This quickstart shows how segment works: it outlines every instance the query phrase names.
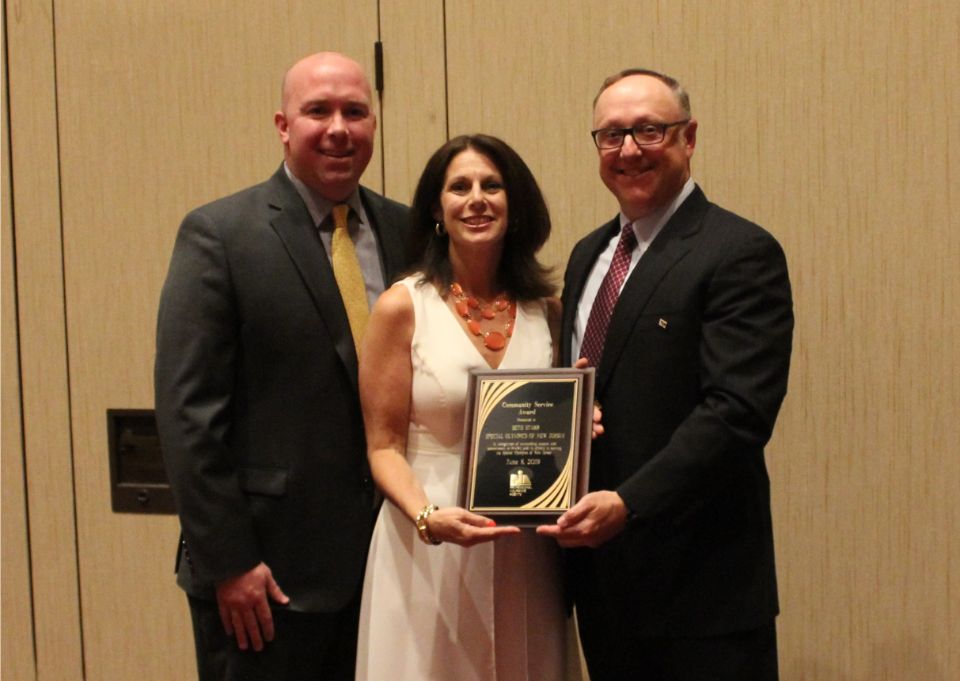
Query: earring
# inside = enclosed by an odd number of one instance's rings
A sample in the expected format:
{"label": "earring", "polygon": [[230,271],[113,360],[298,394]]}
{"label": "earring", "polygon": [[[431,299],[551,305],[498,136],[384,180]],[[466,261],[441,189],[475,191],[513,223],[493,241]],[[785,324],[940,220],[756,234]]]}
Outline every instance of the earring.
{"label": "earring", "polygon": [[442,238],[446,233],[446,231],[442,223],[441,224],[438,220],[435,224],[434,230],[437,237]]}

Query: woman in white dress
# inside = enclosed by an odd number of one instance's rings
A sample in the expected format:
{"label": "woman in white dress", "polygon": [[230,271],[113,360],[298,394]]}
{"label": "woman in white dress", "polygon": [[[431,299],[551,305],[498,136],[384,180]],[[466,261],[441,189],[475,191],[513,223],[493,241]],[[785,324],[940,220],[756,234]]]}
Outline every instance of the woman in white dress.
{"label": "woman in white dress", "polygon": [[363,589],[357,667],[358,681],[551,681],[565,678],[565,626],[559,560],[555,543],[528,530],[505,526],[456,506],[468,373],[471,368],[541,368],[553,365],[556,348],[550,326],[559,320],[559,305],[546,270],[534,256],[549,236],[550,222],[544,199],[528,167],[508,145],[492,136],[476,135],[455,138],[439,149],[428,162],[416,191],[412,208],[414,252],[423,253],[418,272],[387,289],[373,309],[361,353],[360,387],[372,474],[385,499],[374,530]]}

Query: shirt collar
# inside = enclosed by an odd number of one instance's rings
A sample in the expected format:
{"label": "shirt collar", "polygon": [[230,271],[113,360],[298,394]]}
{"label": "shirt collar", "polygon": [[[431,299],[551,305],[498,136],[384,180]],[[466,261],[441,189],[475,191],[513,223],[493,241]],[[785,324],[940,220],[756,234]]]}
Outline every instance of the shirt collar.
{"label": "shirt collar", "polygon": [[[633,228],[639,244],[650,244],[680,206],[693,191],[696,185],[692,178],[688,178],[681,190],[672,201],[668,203],[661,208],[648,215],[633,221]],[[632,222],[621,212],[620,217],[621,229]]]}
{"label": "shirt collar", "polygon": [[322,224],[337,203],[346,203],[363,222],[365,214],[363,210],[358,187],[344,201],[334,202],[321,196],[318,192],[309,187],[293,174],[285,162],[284,169],[287,175],[306,205],[316,228]]}

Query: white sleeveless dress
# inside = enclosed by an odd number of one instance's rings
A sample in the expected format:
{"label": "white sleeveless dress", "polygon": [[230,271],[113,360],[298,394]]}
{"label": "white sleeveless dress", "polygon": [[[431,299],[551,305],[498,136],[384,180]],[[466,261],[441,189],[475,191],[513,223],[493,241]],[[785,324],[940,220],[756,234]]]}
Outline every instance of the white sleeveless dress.
{"label": "white sleeveless dress", "polygon": [[[420,542],[414,524],[386,500],[374,528],[363,587],[356,677],[358,681],[540,681],[565,679],[565,624],[558,552],[555,543],[530,531],[467,548],[447,543],[432,547]],[[455,316],[431,284],[417,285],[415,276],[395,284],[406,286],[413,300],[415,324],[411,350],[413,381],[406,457],[431,502],[441,507],[456,505],[461,459],[466,390],[470,368],[490,368],[467,335],[462,320]],[[518,304],[514,333],[502,360],[501,369],[543,368],[551,366],[552,346],[544,302]]]}

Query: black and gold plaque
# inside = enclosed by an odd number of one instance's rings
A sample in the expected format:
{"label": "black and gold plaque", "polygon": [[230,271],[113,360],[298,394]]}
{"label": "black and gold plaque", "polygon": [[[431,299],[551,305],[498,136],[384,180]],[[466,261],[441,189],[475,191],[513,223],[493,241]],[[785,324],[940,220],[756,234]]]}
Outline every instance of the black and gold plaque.
{"label": "black and gold plaque", "polygon": [[460,504],[469,511],[519,525],[537,525],[552,522],[586,493],[593,414],[593,369],[549,369],[534,371],[472,371],[469,382],[465,428],[466,448],[460,486]]}

